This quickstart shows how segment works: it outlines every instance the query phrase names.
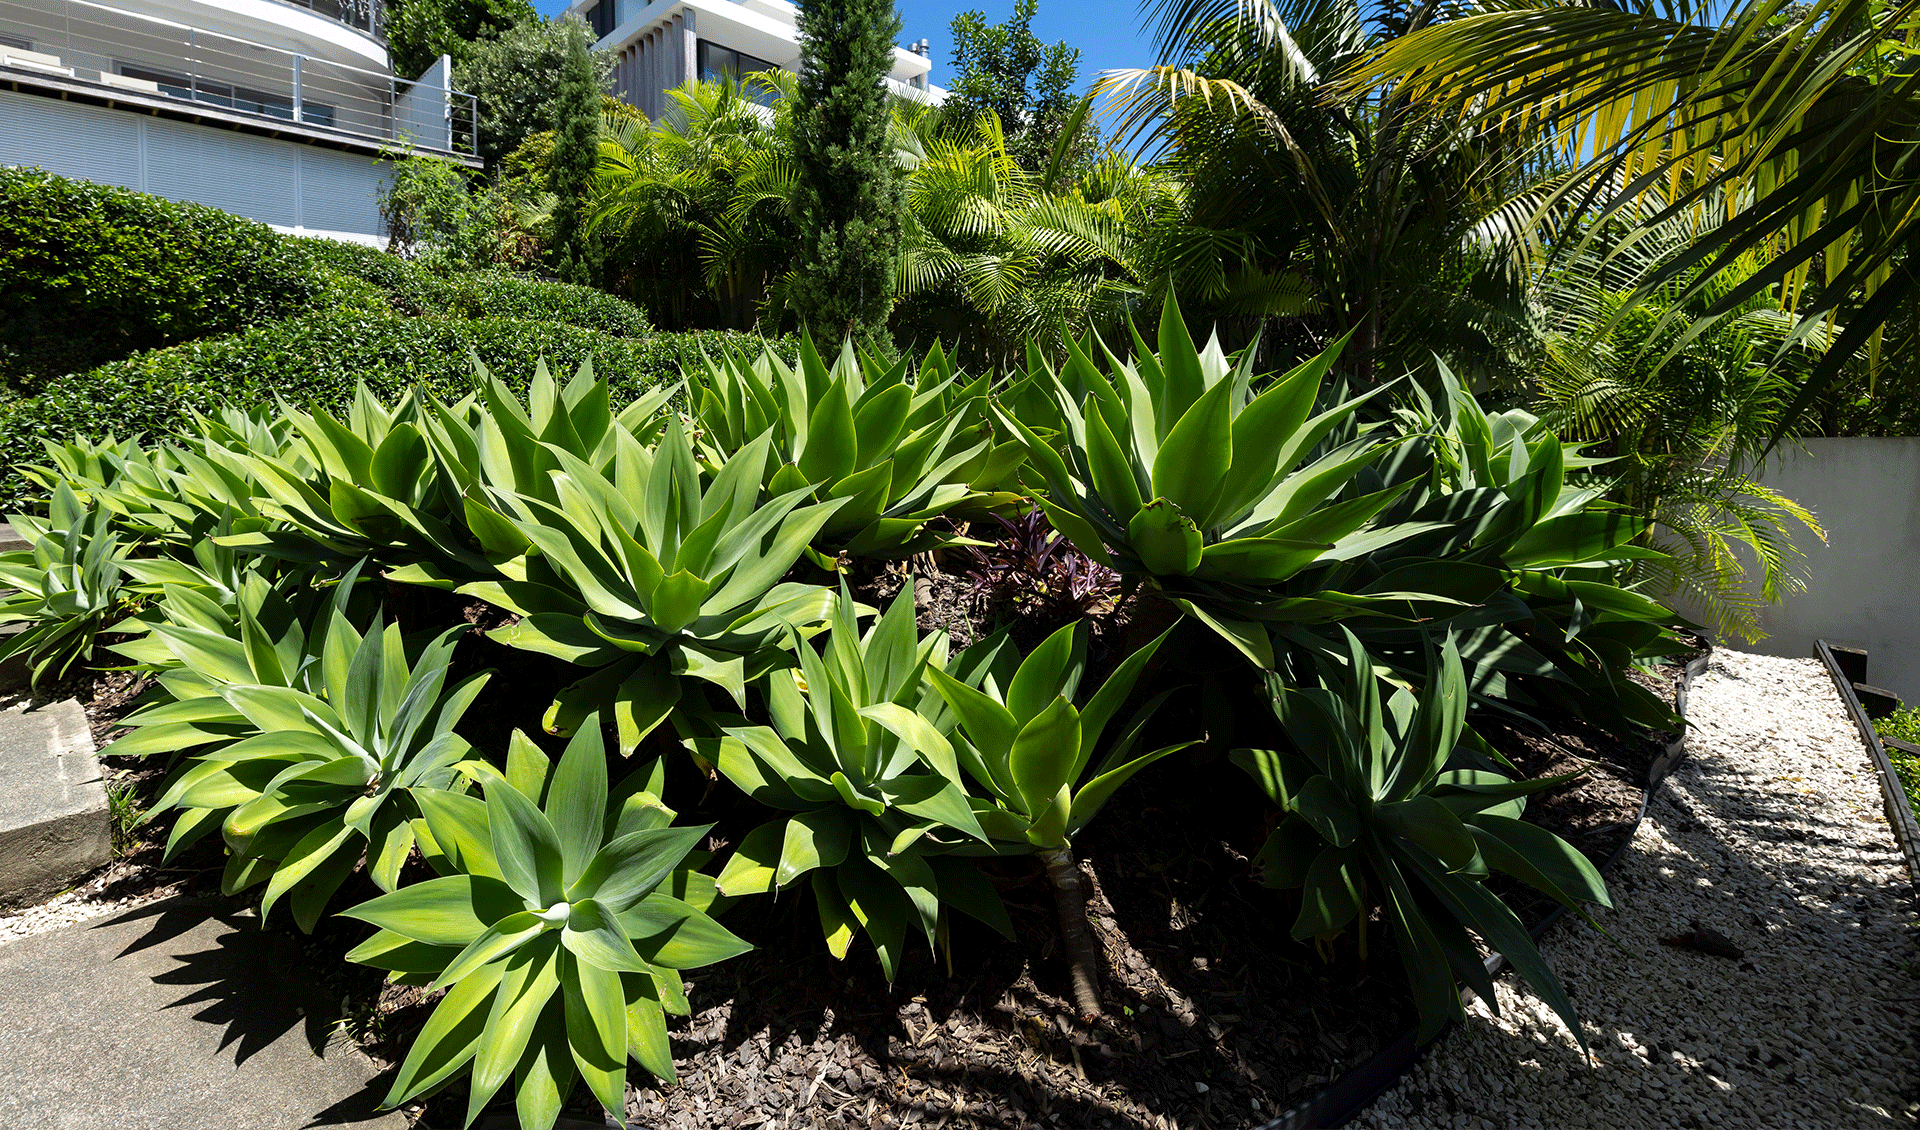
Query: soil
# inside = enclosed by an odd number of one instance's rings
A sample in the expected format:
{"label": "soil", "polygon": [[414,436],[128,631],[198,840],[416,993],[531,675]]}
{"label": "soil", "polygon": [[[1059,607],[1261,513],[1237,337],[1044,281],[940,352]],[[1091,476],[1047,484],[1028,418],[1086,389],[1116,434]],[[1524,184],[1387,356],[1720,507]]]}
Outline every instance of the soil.
{"label": "soil", "polygon": [[[1324,952],[1287,935],[1299,896],[1261,887],[1248,861],[1272,826],[1268,803],[1221,763],[1238,720],[1220,717],[1222,701],[1257,702],[1258,685],[1242,672],[1195,670],[1195,649],[1173,638],[1162,678],[1193,681],[1194,688],[1169,700],[1155,726],[1183,736],[1209,731],[1217,740],[1170,758],[1116,797],[1076,846],[1092,894],[1090,914],[1103,950],[1104,1018],[1076,1021],[1049,890],[1031,859],[987,864],[1013,916],[1017,943],[958,918],[945,954],[914,947],[892,986],[861,944],[844,963],[826,954],[805,885],[774,899],[745,900],[727,914],[727,925],[758,947],[757,955],[686,975],[693,1013],[673,1026],[681,1082],[630,1087],[627,1117],[650,1130],[834,1127],[1248,1127],[1262,1125],[1405,1033],[1416,1019],[1387,931],[1375,922],[1364,953],[1352,935]],[[1483,734],[1527,776],[1587,771],[1530,801],[1527,818],[1561,834],[1599,864],[1626,840],[1641,803],[1641,782],[1670,735],[1620,741],[1573,718],[1546,718],[1544,730],[1513,721],[1477,717]],[[305,941],[314,975],[342,994],[349,1028],[377,1058],[396,1063],[434,1002],[340,959],[365,928],[336,916]],[[514,726],[538,734],[538,716],[564,672],[477,636],[461,643],[461,668],[497,667],[495,710],[476,710],[470,739],[485,750],[501,746]],[[217,893],[221,863],[218,843],[205,842],[161,866],[164,821],[143,828],[109,871],[110,898],[142,893]],[[1158,634],[1172,618],[1151,603],[1108,593],[1088,611],[1096,669]],[[923,628],[948,627],[961,647],[1003,614],[963,577],[937,572],[917,595]],[[47,693],[82,698],[102,745],[143,688],[124,672],[85,672]],[[688,821],[716,823],[716,848],[742,834],[765,814],[686,772],[687,798],[673,801]],[[168,767],[144,759],[106,758],[109,781],[150,802]],[[482,621],[490,610],[432,596],[406,609],[416,621]],[[462,1086],[414,1109],[421,1126],[457,1126],[465,1112]],[[856,595],[872,604],[892,597],[907,575],[896,568],[860,577]],[[1669,699],[1678,666],[1647,675],[1647,684]],[[1522,918],[1536,921],[1552,903],[1515,897]],[[1050,628],[1022,623],[1016,637],[1028,648]],[[579,1115],[599,1121],[582,1088]],[[372,892],[342,891],[340,906]],[[294,931],[279,913],[267,928]]]}

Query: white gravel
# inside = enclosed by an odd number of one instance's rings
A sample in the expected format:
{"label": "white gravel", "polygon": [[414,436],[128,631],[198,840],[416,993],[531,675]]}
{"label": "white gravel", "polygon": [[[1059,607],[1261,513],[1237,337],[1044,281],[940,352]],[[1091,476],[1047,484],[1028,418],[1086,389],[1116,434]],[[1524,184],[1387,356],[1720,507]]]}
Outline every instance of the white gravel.
{"label": "white gravel", "polygon": [[0,914],[0,946],[71,924],[133,909],[177,893],[178,884],[170,884],[129,897],[110,897],[104,894],[109,876],[102,874],[44,903]]}
{"label": "white gravel", "polygon": [[[1869,1127],[1913,1125],[1920,1106],[1920,940],[1912,886],[1884,817],[1875,776],[1831,681],[1819,663],[1722,651],[1691,692],[1689,758],[1666,783],[1629,851],[1608,878],[1618,909],[1598,916],[1622,949],[1575,923],[1551,930],[1542,949],[1574,995],[1595,1057],[1590,1069],[1559,1020],[1511,974],[1498,984],[1499,1018],[1476,1001],[1464,1031],[1456,1030],[1351,1125],[1368,1128],[1679,1127]],[[1747,953],[1741,962],[1659,943],[1690,929],[1690,919],[1728,936]]]}

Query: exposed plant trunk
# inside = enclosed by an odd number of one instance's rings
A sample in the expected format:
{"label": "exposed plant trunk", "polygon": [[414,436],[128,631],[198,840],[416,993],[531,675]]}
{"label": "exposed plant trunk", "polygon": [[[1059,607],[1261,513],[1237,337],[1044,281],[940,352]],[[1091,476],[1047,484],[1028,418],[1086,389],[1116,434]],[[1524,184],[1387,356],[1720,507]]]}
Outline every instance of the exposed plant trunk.
{"label": "exposed plant trunk", "polygon": [[1080,1017],[1085,1021],[1102,1016],[1098,982],[1099,951],[1094,939],[1087,912],[1087,893],[1078,865],[1069,847],[1042,850],[1039,854],[1053,892],[1060,931],[1069,962],[1073,992]]}

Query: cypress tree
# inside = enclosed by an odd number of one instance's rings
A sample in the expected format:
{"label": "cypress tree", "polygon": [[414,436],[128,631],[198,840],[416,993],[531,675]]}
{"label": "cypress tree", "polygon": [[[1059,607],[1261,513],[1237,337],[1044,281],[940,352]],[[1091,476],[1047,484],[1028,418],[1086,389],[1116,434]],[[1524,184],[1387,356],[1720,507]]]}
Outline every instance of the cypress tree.
{"label": "cypress tree", "polygon": [[891,0],[800,0],[797,25],[802,45],[801,73],[793,125],[793,158],[797,169],[794,208],[800,240],[790,298],[802,320],[817,335],[835,340],[848,333],[872,345],[883,345],[884,324],[893,302],[904,202],[903,186],[890,158],[888,93],[883,82],[892,69],[892,48],[903,26]]}
{"label": "cypress tree", "polygon": [[557,197],[554,214],[554,236],[550,254],[563,278],[570,282],[586,281],[592,257],[581,227],[598,159],[600,95],[590,55],[590,36],[584,23],[575,19],[566,21],[567,49],[555,98],[555,139],[548,176],[549,189]]}

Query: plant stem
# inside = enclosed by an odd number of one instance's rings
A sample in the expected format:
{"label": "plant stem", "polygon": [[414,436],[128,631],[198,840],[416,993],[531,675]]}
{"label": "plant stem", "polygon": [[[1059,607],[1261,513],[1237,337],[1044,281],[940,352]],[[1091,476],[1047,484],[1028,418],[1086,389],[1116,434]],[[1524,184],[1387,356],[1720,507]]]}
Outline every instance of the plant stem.
{"label": "plant stem", "polygon": [[1087,912],[1087,893],[1077,864],[1069,846],[1040,850],[1039,855],[1053,891],[1059,927],[1069,963],[1074,996],[1081,1019],[1090,1020],[1102,1015],[1098,985],[1098,948],[1094,940]]}

